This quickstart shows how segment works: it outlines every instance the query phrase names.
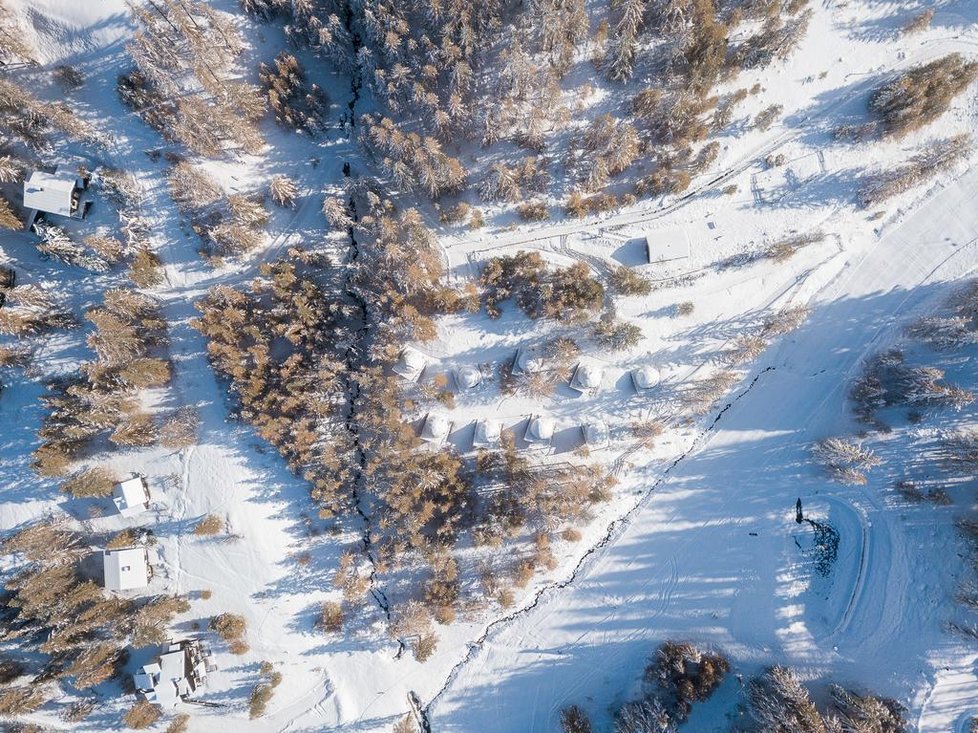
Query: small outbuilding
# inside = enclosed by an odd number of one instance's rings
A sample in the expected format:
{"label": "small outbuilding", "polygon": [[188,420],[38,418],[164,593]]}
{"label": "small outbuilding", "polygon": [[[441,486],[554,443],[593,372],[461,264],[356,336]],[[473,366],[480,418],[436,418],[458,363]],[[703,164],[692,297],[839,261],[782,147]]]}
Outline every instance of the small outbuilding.
{"label": "small outbuilding", "polygon": [[84,217],[89,204],[84,195],[88,184],[86,179],[74,173],[56,170],[53,174],[42,171],[34,171],[24,183],[23,205],[28,212],[28,226],[32,225],[38,214],[43,213],[80,219]]}
{"label": "small outbuilding", "polygon": [[680,263],[690,258],[690,244],[686,230],[679,227],[674,228],[658,229],[647,233],[645,237],[647,258],[649,263]]}
{"label": "small outbuilding", "polygon": [[142,667],[132,678],[137,691],[146,701],[166,707],[174,707],[178,701],[187,699],[205,683],[207,672],[206,662],[199,641],[193,640],[168,643],[155,661]]}
{"label": "small outbuilding", "polygon": [[107,550],[103,550],[104,586],[107,590],[120,591],[131,590],[147,586],[149,581],[149,568],[146,548],[141,547]]}
{"label": "small outbuilding", "polygon": [[149,489],[144,478],[137,476],[116,484],[113,490],[113,502],[119,514],[125,517],[133,516],[148,510],[150,497]]}

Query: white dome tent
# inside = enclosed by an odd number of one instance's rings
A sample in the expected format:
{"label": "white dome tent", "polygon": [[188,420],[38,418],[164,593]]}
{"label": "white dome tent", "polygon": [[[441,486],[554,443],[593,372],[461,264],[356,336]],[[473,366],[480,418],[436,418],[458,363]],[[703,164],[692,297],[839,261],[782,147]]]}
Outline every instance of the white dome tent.
{"label": "white dome tent", "polygon": [[608,426],[604,421],[598,420],[582,425],[582,430],[585,444],[590,448],[594,449],[606,447],[610,439],[610,434]]}
{"label": "white dome tent", "polygon": [[421,433],[421,438],[429,443],[437,445],[444,443],[451,431],[453,424],[449,419],[441,415],[430,413],[426,416]]}
{"label": "white dome tent", "polygon": [[400,359],[393,367],[393,371],[403,378],[409,381],[417,381],[428,364],[428,360],[426,356],[413,347],[407,346],[402,350]]}
{"label": "white dome tent", "polygon": [[570,381],[569,386],[573,389],[583,394],[591,394],[597,391],[600,386],[604,372],[603,368],[598,364],[587,362],[582,362],[577,367]]}
{"label": "white dome tent", "polygon": [[659,371],[656,367],[650,365],[647,365],[634,369],[631,373],[633,383],[637,391],[642,391],[652,389],[658,386],[661,381],[661,375]]}
{"label": "white dome tent", "polygon": [[481,419],[476,421],[473,439],[473,448],[494,447],[499,445],[501,438],[502,425],[499,421],[491,419]]}
{"label": "white dome tent", "polygon": [[528,443],[543,446],[550,446],[556,427],[553,419],[545,416],[532,416],[529,421],[524,436],[524,440]]}
{"label": "white dome tent", "polygon": [[483,380],[483,376],[481,370],[477,367],[470,365],[465,365],[454,370],[454,375],[455,381],[461,391],[465,391],[474,389],[481,385]]}

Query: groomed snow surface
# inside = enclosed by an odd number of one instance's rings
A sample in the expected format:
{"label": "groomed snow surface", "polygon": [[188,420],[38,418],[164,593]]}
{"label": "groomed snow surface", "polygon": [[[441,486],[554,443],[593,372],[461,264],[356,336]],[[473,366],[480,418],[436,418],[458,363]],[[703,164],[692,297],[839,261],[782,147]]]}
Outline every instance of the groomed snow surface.
{"label": "groomed snow surface", "polygon": [[[146,475],[153,491],[149,516],[87,518],[50,483],[30,475],[29,455],[41,416],[40,387],[26,379],[9,384],[0,401],[0,449],[0,529],[8,529],[50,511],[71,513],[100,532],[150,522],[157,536],[151,592],[188,593],[194,606],[177,624],[175,636],[187,636],[223,610],[246,615],[251,652],[236,657],[214,641],[216,671],[199,697],[220,708],[189,707],[191,732],[231,726],[243,731],[387,730],[407,709],[411,691],[427,709],[432,731],[554,732],[562,705],[583,704],[600,722],[631,691],[650,652],[666,638],[722,647],[745,678],[769,663],[790,664],[807,679],[868,687],[904,702],[923,733],[957,730],[978,710],[974,645],[943,630],[959,613],[952,599],[968,565],[953,529],[954,507],[900,507],[887,500],[885,471],[858,488],[831,484],[811,463],[808,447],[817,439],[854,430],[844,396],[864,357],[898,340],[906,322],[935,308],[978,264],[978,170],[957,171],[895,200],[878,219],[851,206],[854,171],[907,158],[920,142],[974,127],[973,102],[961,101],[933,129],[898,143],[867,143],[858,149],[831,142],[831,128],[863,114],[867,92],[890,70],[976,46],[974,4],[956,1],[938,10],[932,30],[902,41],[895,36],[907,10],[876,3],[819,4],[806,43],[788,62],[738,79],[737,86],[765,86],[750,103],[750,115],[777,101],[786,116],[767,133],[742,129],[724,136],[717,166],[681,201],[647,202],[601,219],[441,237],[453,281],[469,280],[486,257],[533,248],[558,265],[583,260],[601,274],[620,262],[656,276],[688,273],[688,283],[616,302],[619,316],[642,327],[645,339],[636,353],[588,355],[602,364],[601,384],[584,395],[563,387],[549,399],[499,398],[486,384],[459,392],[453,427],[485,420],[509,427],[536,414],[554,422],[553,452],[562,450],[561,433],[601,422],[611,443],[596,459],[612,465],[622,482],[576,543],[556,547],[558,567],[520,592],[513,610],[487,610],[440,631],[439,649],[424,666],[397,652],[377,608],[367,605],[339,637],[312,628],[318,602],[337,596],[329,581],[340,551],[356,543],[359,525],[325,537],[306,489],[249,430],[227,419],[226,393],[207,367],[202,339],[188,325],[194,301],[216,282],[242,282],[290,243],[321,236],[320,193],[341,180],[341,164],[358,153],[339,132],[316,144],[269,128],[270,153],[210,166],[230,190],[255,188],[271,172],[289,173],[303,191],[295,212],[275,214],[274,240],[251,260],[216,271],[202,263],[164,188],[161,166],[143,154],[162,142],[115,99],[115,77],[130,66],[123,47],[132,30],[122,1],[16,0],[17,9],[45,66],[72,63],[88,77],[72,102],[113,140],[105,161],[137,176],[168,280],[156,291],[170,324],[176,380],[158,399],[168,407],[195,404],[204,418],[200,444],[179,454],[158,450],[113,453],[114,469]],[[803,327],[773,343],[711,415],[668,431],[653,449],[635,450],[624,436],[629,423],[649,416],[657,391],[702,375],[733,336],[774,309],[805,303],[813,310]],[[554,334],[509,308],[498,322],[470,316],[443,319],[438,342],[421,347],[438,369],[455,370],[512,359],[519,347]],[[57,287],[78,311],[101,298],[82,272],[39,260],[24,236],[4,240],[23,280]],[[840,531],[839,556],[828,579],[814,576],[805,527],[793,523],[797,497],[810,517],[826,519]],[[688,236],[692,256],[685,264],[641,265],[646,231],[678,229]],[[763,260],[727,267],[791,233],[819,230],[827,236],[784,263]],[[264,659],[284,675],[264,718],[249,721],[245,701]],[[738,681],[732,677],[708,711],[695,712],[689,730],[725,729],[736,706]],[[112,730],[133,700],[111,684],[99,689],[104,705],[76,730]],[[70,371],[85,352],[76,343],[54,339],[35,358],[44,374]],[[191,528],[207,513],[226,519],[230,539],[195,538]],[[260,61],[273,57],[278,42],[265,27],[248,27]],[[770,152],[797,162],[795,176],[759,176]],[[631,374],[647,364],[657,368],[662,384],[637,394]],[[320,79],[335,101],[344,99],[344,79]],[[676,304],[694,302],[693,315],[674,318]],[[43,725],[68,730],[65,722],[38,714]],[[718,190],[733,183],[739,191],[722,197]],[[147,660],[134,654],[131,672]]]}

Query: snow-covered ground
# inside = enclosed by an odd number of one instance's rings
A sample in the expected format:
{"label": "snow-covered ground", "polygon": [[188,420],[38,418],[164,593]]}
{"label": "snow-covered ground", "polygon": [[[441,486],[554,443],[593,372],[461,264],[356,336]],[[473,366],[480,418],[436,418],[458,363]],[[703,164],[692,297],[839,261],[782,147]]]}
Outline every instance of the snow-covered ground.
{"label": "snow-covered ground", "polygon": [[[103,161],[133,173],[144,192],[143,207],[166,267],[166,283],[156,290],[170,325],[176,379],[159,398],[169,406],[196,405],[204,421],[199,445],[177,454],[154,450],[115,453],[115,468],[146,473],[153,487],[158,566],[152,590],[190,594],[194,605],[174,630],[185,635],[222,610],[246,615],[251,652],[237,657],[215,644],[217,665],[202,699],[229,707],[192,709],[191,731],[207,731],[229,719],[242,730],[388,730],[416,692],[436,731],[551,731],[561,706],[575,701],[601,717],[629,688],[656,642],[677,637],[722,646],[745,676],[774,661],[795,665],[812,679],[841,679],[898,697],[927,732],[949,731],[975,710],[977,652],[943,630],[965,562],[956,551],[950,509],[904,512],[884,503],[879,480],[854,489],[831,484],[810,464],[811,441],[852,429],[844,394],[863,357],[894,341],[905,323],[946,298],[949,283],[978,267],[978,172],[964,167],[897,199],[878,220],[851,205],[857,173],[906,159],[921,141],[974,127],[974,100],[961,100],[934,128],[897,143],[840,144],[831,140],[833,127],[864,115],[866,95],[889,71],[955,51],[973,54],[978,38],[974,3],[958,2],[940,8],[931,31],[901,41],[895,34],[906,13],[885,3],[822,4],[815,9],[810,35],[790,61],[739,78],[733,87],[764,86],[742,109],[746,119],[775,101],[785,107],[784,119],[766,132],[734,126],[716,163],[682,199],[650,202],[605,217],[463,233],[443,231],[442,244],[455,283],[474,278],[480,261],[497,254],[536,248],[557,265],[582,259],[600,274],[616,263],[637,264],[645,231],[683,227],[692,243],[691,283],[616,302],[619,316],[641,326],[646,340],[632,353],[599,356],[608,368],[600,392],[582,399],[563,388],[547,399],[499,398],[497,391],[460,395],[452,417],[459,428],[487,415],[512,424],[543,410],[570,431],[587,419],[606,419],[617,437],[601,457],[620,474],[614,500],[602,507],[578,543],[557,547],[557,567],[520,592],[514,609],[487,611],[443,629],[436,655],[421,666],[387,639],[379,609],[368,606],[346,637],[328,637],[312,629],[315,605],[334,594],[329,580],[339,552],[355,543],[361,529],[353,520],[336,535],[324,535],[307,489],[251,431],[229,420],[226,391],[207,366],[203,339],[189,325],[194,303],[213,283],[245,281],[260,260],[321,231],[320,193],[342,181],[342,164],[360,154],[340,129],[313,143],[268,126],[269,153],[209,166],[229,190],[252,190],[277,171],[297,179],[302,195],[295,211],[275,214],[272,241],[263,252],[216,270],[204,263],[165,190],[164,166],[144,154],[163,147],[159,138],[119,104],[113,85],[129,63],[123,44],[133,31],[123,1],[16,0],[16,6],[43,65],[74,64],[88,79],[69,99],[111,139]],[[772,309],[808,303],[813,313],[803,328],[774,342],[712,414],[671,429],[653,450],[633,450],[626,428],[654,405],[629,388],[626,370],[651,361],[680,383],[710,369],[731,337]],[[29,470],[29,454],[40,418],[39,387],[25,378],[9,385],[0,400],[2,493],[0,527],[6,530],[47,511],[79,511]],[[437,342],[423,347],[445,367],[509,359],[520,344],[555,333],[510,311],[498,322],[477,315],[444,318]],[[101,299],[82,273],[39,261],[21,236],[3,242],[24,279],[59,287],[79,310]],[[797,549],[806,532],[792,521],[798,496],[811,516],[826,517],[842,531],[839,558],[830,579],[811,583],[811,561]],[[789,235],[820,230],[826,236],[782,264],[763,259],[735,268],[719,264]],[[273,662],[284,676],[264,718],[250,722],[243,704],[261,659]],[[81,351],[70,339],[47,344],[36,359],[44,375],[68,369]],[[764,173],[763,158],[779,152],[801,172],[825,168],[795,189]],[[111,699],[78,730],[111,729],[132,699]],[[226,516],[232,539],[196,538],[191,527],[205,514]],[[273,56],[280,40],[264,28],[248,25],[256,62]],[[339,106],[349,91],[347,79],[319,79]],[[693,315],[674,319],[671,309],[684,300],[695,303]],[[93,518],[96,530],[122,527],[119,518]]]}

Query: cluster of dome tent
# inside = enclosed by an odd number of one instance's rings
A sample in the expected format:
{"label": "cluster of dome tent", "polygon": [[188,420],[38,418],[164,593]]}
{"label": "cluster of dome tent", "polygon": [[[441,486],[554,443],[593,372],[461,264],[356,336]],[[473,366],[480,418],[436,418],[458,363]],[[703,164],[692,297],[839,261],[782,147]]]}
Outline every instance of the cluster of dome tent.
{"label": "cluster of dome tent", "polygon": [[[534,414],[516,424],[515,428],[525,422],[525,427],[520,435],[527,448],[545,449],[551,445],[557,428],[556,421],[550,416]],[[601,364],[591,361],[582,361],[574,368],[568,383],[570,388],[584,396],[594,395],[599,389],[606,372]],[[501,421],[490,418],[482,418],[475,421],[472,437],[472,449],[493,448],[500,446],[504,426]],[[407,381],[418,381],[429,365],[429,358],[413,347],[406,347],[392,370]],[[441,414],[427,413],[421,429],[420,438],[431,445],[441,445],[447,441],[455,426],[451,419]],[[512,364],[513,373],[538,373],[548,370],[547,361],[536,347],[519,347]],[[458,390],[464,392],[476,389],[492,376],[485,367],[465,365],[453,369],[451,373]],[[590,449],[598,449],[608,446],[610,439],[610,430],[603,420],[595,420],[581,425],[583,443]],[[629,372],[635,391],[642,392],[653,389],[661,383],[660,371],[651,365],[643,365]]]}

